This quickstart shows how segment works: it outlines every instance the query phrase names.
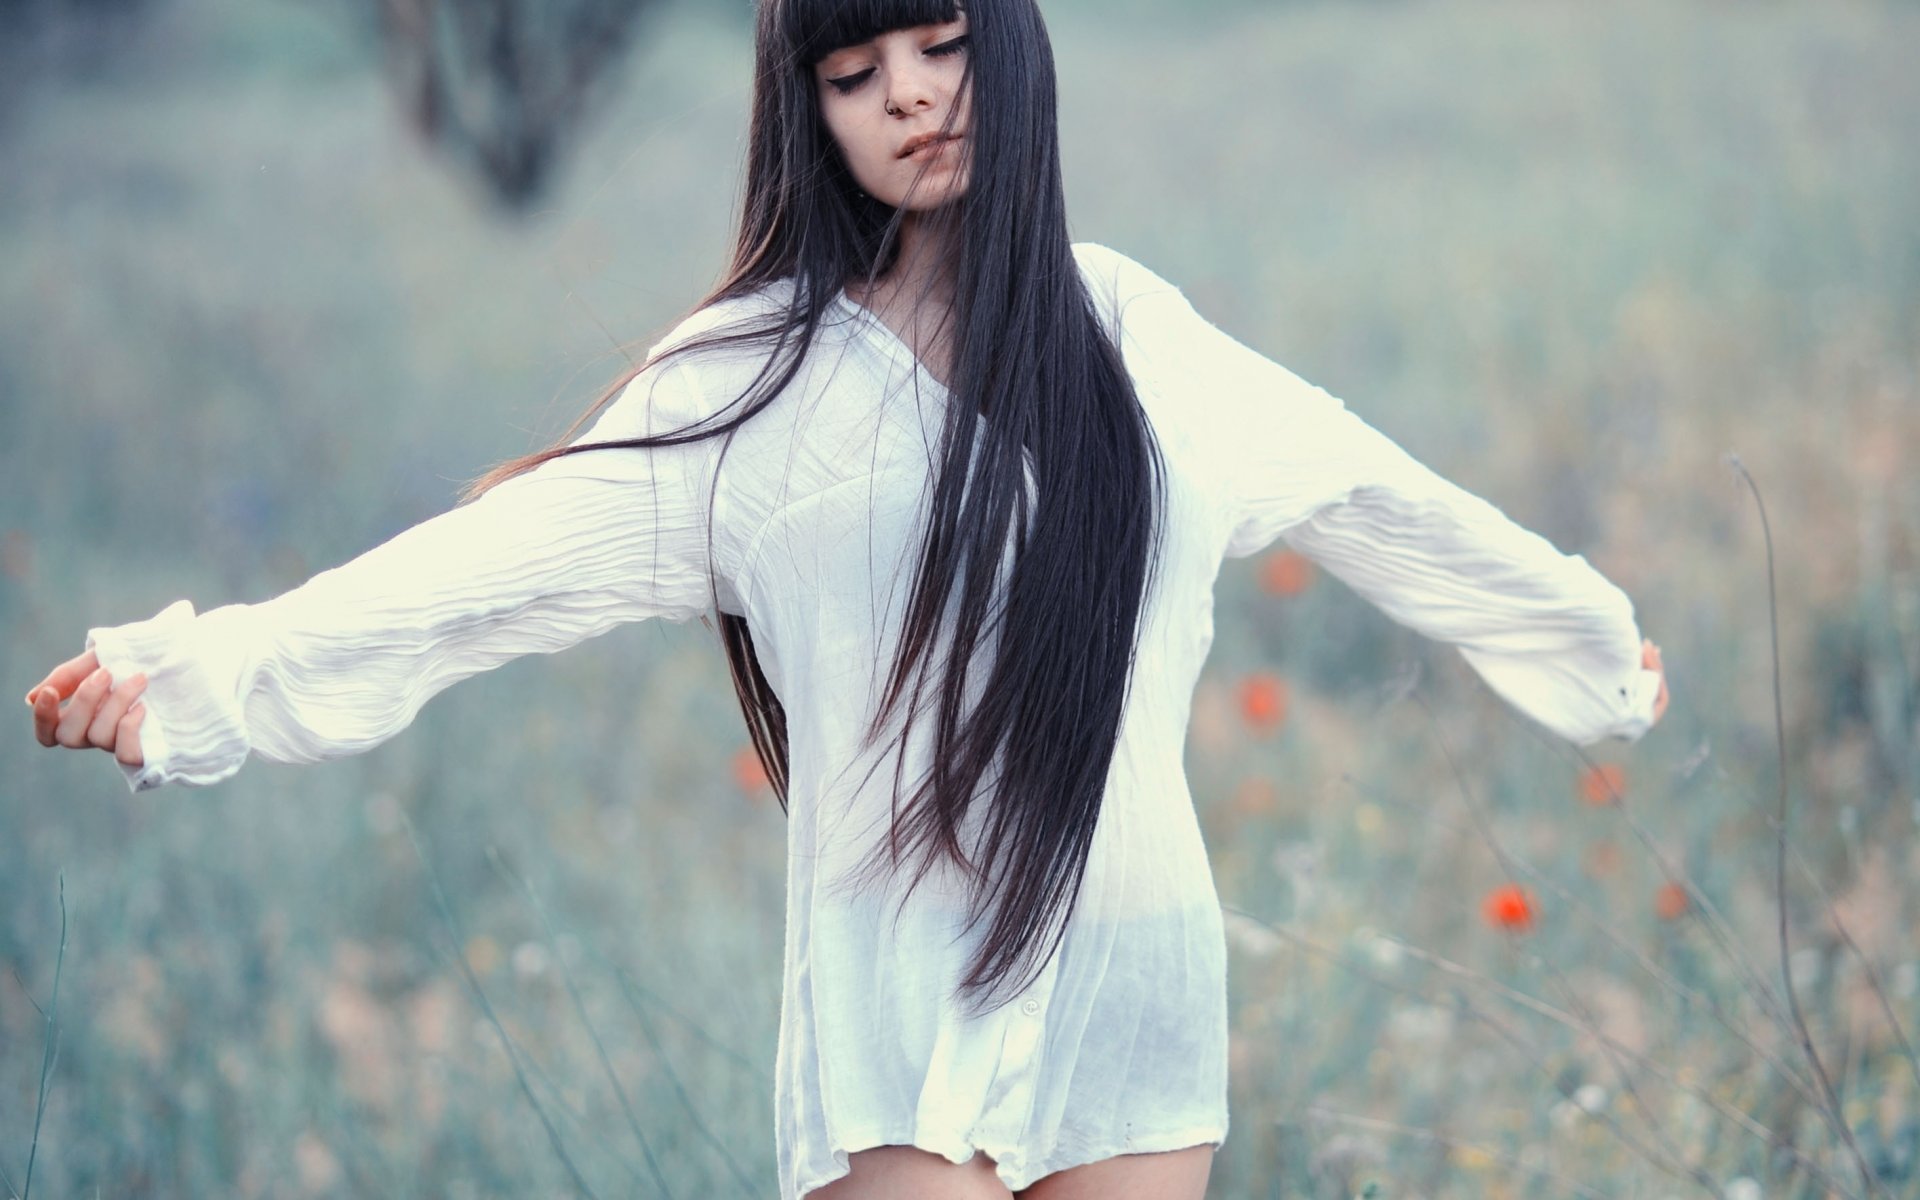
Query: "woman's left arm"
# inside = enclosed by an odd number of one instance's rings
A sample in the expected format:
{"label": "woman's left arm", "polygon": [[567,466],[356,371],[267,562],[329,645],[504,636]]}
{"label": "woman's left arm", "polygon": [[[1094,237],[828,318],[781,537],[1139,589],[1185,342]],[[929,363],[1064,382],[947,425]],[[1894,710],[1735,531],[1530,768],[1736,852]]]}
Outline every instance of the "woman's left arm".
{"label": "woman's left arm", "polygon": [[1334,406],[1302,407],[1295,428],[1313,427],[1291,447],[1313,455],[1325,470],[1344,471],[1347,481],[1337,494],[1297,522],[1275,528],[1257,493],[1235,533],[1228,553],[1249,554],[1269,543],[1273,531],[1405,626],[1457,646],[1470,665],[1504,699],[1557,734],[1583,746],[1610,736],[1636,739],[1657,721],[1666,702],[1657,649],[1641,637],[1630,598],[1579,555],[1563,554],[1544,538],[1511,521],[1493,505],[1435,474],[1335,401]]}
{"label": "woman's left arm", "polygon": [[1496,693],[1560,736],[1584,745],[1611,736],[1636,739],[1657,720],[1666,700],[1657,650],[1641,638],[1630,599],[1579,555],[1568,555],[1511,520],[1492,505],[1435,474],[1324,391],[1234,340],[1197,315],[1177,291],[1165,287],[1134,299],[1126,311],[1127,335],[1204,410],[1200,433],[1220,461],[1232,510],[1227,555],[1246,557],[1284,538],[1403,625],[1456,646]]}

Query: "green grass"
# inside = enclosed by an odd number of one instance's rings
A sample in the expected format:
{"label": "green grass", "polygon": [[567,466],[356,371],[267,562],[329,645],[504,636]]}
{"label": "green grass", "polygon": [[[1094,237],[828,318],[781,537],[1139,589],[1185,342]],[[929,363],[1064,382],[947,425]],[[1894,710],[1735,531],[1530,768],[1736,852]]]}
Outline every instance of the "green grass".
{"label": "green grass", "polygon": [[[1777,986],[1774,736],[1764,554],[1755,512],[1724,457],[1736,451],[1764,488],[1776,539],[1793,848],[1787,903],[1799,996],[1850,1128],[1894,1195],[1920,1195],[1920,1088],[1819,888],[1864,949],[1908,1033],[1920,1025],[1920,487],[1906,460],[1920,443],[1920,145],[1917,11],[1901,3],[1209,5],[1201,17],[1052,4],[1075,233],[1120,248],[1180,284],[1217,323],[1339,395],[1425,460],[1619,580],[1670,663],[1675,709],[1644,743],[1596,752],[1625,771],[1625,805],[1582,803],[1579,759],[1508,714],[1451,653],[1400,631],[1324,576],[1297,597],[1263,593],[1252,564],[1229,565],[1187,763],[1234,933],[1233,1130],[1213,1172],[1215,1197],[1489,1197],[1738,1195],[1818,1196],[1807,1163],[1859,1195],[1858,1170],[1778,1062],[1806,1070],[1735,961]],[[222,788],[128,796],[106,761],[0,739],[0,1194],[22,1183],[32,1147],[35,1195],[516,1195],[569,1193],[573,1169],[600,1195],[738,1195],[740,1171],[772,1193],[771,1080],[782,931],[783,821],[768,796],[742,793],[727,765],[745,739],[713,640],[697,626],[632,628],[553,659],[517,663],[446,693],[402,737],[363,758],[302,770],[256,765]],[[626,79],[584,133],[549,204],[524,222],[502,219],[409,139],[363,47],[320,6],[203,0],[161,6],[130,51],[37,91],[0,135],[0,673],[21,694],[95,625],[139,618],[184,595],[204,606],[268,596],[449,505],[462,479],[557,432],[619,363],[615,342],[646,342],[701,293],[722,261],[741,152],[748,64],[740,24],[682,5],[645,26]],[[1264,735],[1239,720],[1235,688],[1256,671],[1291,685],[1286,723]],[[1511,877],[1536,892],[1536,926],[1519,937],[1486,926],[1481,897]],[[1658,917],[1656,852],[1696,890],[1688,916]],[[60,964],[57,1059],[44,1019]]]}

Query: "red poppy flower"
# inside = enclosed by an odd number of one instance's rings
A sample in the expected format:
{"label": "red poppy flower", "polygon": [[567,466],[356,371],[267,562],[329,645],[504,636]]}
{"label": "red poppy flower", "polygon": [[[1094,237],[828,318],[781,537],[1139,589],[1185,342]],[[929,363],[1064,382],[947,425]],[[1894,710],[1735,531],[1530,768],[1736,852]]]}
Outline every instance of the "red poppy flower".
{"label": "red poppy flower", "polygon": [[1291,549],[1281,549],[1268,554],[1262,559],[1259,571],[1259,579],[1262,589],[1270,594],[1286,597],[1297,596],[1306,590],[1314,580],[1315,570],[1313,562],[1303,554]]}
{"label": "red poppy flower", "polygon": [[1257,733],[1266,734],[1276,730],[1285,720],[1289,706],[1289,691],[1284,681],[1270,673],[1259,673],[1246,677],[1240,684],[1238,693],[1241,713],[1246,724]]}
{"label": "red poppy flower", "polygon": [[1684,886],[1678,883],[1668,882],[1656,890],[1654,905],[1656,915],[1662,920],[1668,921],[1677,920],[1688,912],[1691,906],[1690,898]]}
{"label": "red poppy flower", "polygon": [[731,767],[734,780],[743,792],[755,793],[770,786],[770,781],[764,765],[752,746],[745,746],[736,751],[732,758]]}
{"label": "red poppy flower", "polygon": [[1532,928],[1534,917],[1534,904],[1531,895],[1514,883],[1493,889],[1484,899],[1482,909],[1484,919],[1493,927],[1522,933]]}
{"label": "red poppy flower", "polygon": [[1604,764],[1588,767],[1581,772],[1578,782],[1579,795],[1586,804],[1597,806],[1606,806],[1615,803],[1617,797],[1624,796],[1626,788],[1625,770],[1617,764]]}

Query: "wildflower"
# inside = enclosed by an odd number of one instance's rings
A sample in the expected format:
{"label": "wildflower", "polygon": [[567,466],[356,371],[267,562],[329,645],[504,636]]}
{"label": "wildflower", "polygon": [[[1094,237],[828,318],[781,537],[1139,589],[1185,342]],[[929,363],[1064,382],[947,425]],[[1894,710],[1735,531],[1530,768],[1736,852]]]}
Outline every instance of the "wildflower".
{"label": "wildflower", "polygon": [[1525,890],[1514,884],[1507,884],[1490,891],[1483,901],[1483,916],[1487,922],[1497,928],[1520,932],[1531,929],[1534,915],[1533,899]]}
{"label": "wildflower", "polygon": [[1242,717],[1246,724],[1257,733],[1266,734],[1275,730],[1284,722],[1289,706],[1289,691],[1284,681],[1269,673],[1258,673],[1243,679],[1238,692]]}
{"label": "wildflower", "polygon": [[1579,794],[1585,803],[1596,806],[1605,806],[1615,803],[1619,797],[1624,795],[1626,782],[1623,768],[1616,764],[1592,765],[1581,772],[1578,786]]}
{"label": "wildflower", "polygon": [[1668,882],[1656,890],[1654,906],[1656,914],[1661,920],[1671,921],[1678,919],[1689,910],[1690,902],[1687,892],[1683,885],[1673,882]]}
{"label": "wildflower", "polygon": [[1272,595],[1290,597],[1299,595],[1310,586],[1314,578],[1314,567],[1312,561],[1297,551],[1290,549],[1281,549],[1264,556],[1259,571],[1259,579],[1262,589]]}
{"label": "wildflower", "polygon": [[732,774],[736,785],[745,793],[753,794],[770,786],[770,781],[764,765],[756,751],[750,745],[736,751],[731,761]]}

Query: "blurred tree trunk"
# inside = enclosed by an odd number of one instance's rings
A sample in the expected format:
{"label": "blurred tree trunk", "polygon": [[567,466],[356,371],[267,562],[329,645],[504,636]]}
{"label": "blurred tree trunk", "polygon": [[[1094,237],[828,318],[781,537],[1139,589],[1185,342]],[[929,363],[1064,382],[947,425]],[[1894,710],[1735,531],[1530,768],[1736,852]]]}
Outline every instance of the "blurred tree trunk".
{"label": "blurred tree trunk", "polygon": [[531,207],[551,181],[559,154],[625,49],[641,13],[653,0],[376,0],[387,67],[409,122],[431,143],[477,176],[497,203],[515,211]]}

